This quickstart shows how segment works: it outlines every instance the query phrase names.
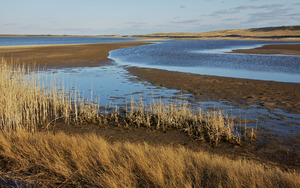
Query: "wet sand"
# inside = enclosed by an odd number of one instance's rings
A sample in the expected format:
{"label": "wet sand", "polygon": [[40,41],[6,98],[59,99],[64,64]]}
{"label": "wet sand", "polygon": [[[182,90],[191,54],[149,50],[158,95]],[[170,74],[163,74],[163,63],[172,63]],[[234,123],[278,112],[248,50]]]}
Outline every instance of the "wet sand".
{"label": "wet sand", "polygon": [[202,101],[228,101],[248,106],[251,105],[257,105],[264,108],[270,109],[279,108],[284,109],[290,112],[300,113],[300,84],[294,83],[288,83],[268,81],[264,81],[245,79],[232,78],[212,76],[201,75],[168,71],[156,69],[142,68],[131,67],[126,69],[129,69],[130,73],[137,76],[142,80],[148,81],[155,85],[158,85],[172,89],[177,89],[194,95],[198,99]]}
{"label": "wet sand", "polygon": [[300,55],[300,44],[285,44],[283,45],[267,45],[260,47],[252,49],[240,49],[234,50],[230,53],[238,53],[255,54],[273,54],[290,55]]}
{"label": "wet sand", "polygon": [[109,51],[116,49],[144,45],[148,43],[132,42],[128,42],[126,43],[110,43],[88,44],[76,44],[54,45],[39,45],[17,46],[0,46],[0,57],[3,57],[7,59],[16,59],[23,63],[28,64],[35,64],[40,67],[53,68],[59,68],[82,67],[94,67],[104,65],[112,61],[108,59]]}

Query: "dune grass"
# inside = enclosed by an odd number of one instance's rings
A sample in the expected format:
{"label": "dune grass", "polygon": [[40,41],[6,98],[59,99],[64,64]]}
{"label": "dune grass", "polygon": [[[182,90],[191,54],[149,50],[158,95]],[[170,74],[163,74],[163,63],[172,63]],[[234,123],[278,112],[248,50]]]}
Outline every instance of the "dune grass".
{"label": "dune grass", "polygon": [[284,172],[278,169],[265,166],[246,160],[238,160],[234,161],[204,152],[194,152],[182,147],[177,148],[162,146],[154,147],[146,144],[126,143],[116,143],[112,144],[93,134],[84,134],[70,135],[63,133],[55,134],[48,130],[52,128],[56,121],[64,122],[68,126],[74,126],[85,123],[96,124],[100,126],[105,126],[109,124],[126,127],[131,126],[138,127],[143,126],[153,129],[165,130],[172,129],[178,129],[205,141],[215,144],[223,141],[238,144],[244,139],[254,139],[254,132],[237,129],[231,120],[218,112],[209,114],[201,111],[191,110],[186,103],[175,102],[165,103],[158,101],[145,105],[142,100],[134,102],[120,110],[117,106],[111,111],[106,110],[102,111],[96,101],[88,101],[82,98],[77,91],[70,92],[62,88],[58,88],[56,82],[49,88],[45,89],[38,76],[30,68],[18,65],[3,59],[0,65],[0,169],[0,177],[17,179],[37,185],[56,187],[79,187],[83,186],[98,187],[296,187],[300,185],[298,172]]}
{"label": "dune grass", "polygon": [[10,177],[19,178],[26,182],[45,186],[64,187],[82,187],[80,186],[91,187],[300,187],[300,182],[299,173],[293,172],[284,172],[278,169],[265,166],[246,160],[230,160],[226,158],[210,154],[206,152],[194,152],[179,146],[179,148],[158,146],[154,147],[147,144],[125,143],[117,143],[111,144],[94,134],[78,135],[68,135],[64,133],[53,134],[51,133],[37,133],[33,134],[21,132],[17,134],[13,133],[7,134],[0,133],[0,145],[1,173],[10,175]]}

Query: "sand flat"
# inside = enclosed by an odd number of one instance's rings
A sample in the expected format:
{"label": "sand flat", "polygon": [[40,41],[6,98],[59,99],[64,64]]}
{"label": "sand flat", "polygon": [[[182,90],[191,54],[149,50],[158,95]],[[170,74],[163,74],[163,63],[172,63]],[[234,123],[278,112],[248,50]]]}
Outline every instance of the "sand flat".
{"label": "sand flat", "polygon": [[234,50],[230,53],[237,53],[256,54],[272,54],[291,55],[300,55],[300,44],[275,44],[273,45],[267,45],[260,47],[252,49],[240,49]]}
{"label": "sand flat", "polygon": [[138,46],[147,44],[148,43],[132,42],[120,43],[107,43],[85,44],[75,44],[53,45],[43,45],[9,46],[4,46],[0,47],[0,56],[7,59],[16,59],[23,63],[28,64],[36,64],[40,67],[55,68],[80,67],[90,67],[99,66],[107,64],[111,60],[108,57],[109,51],[122,48]]}

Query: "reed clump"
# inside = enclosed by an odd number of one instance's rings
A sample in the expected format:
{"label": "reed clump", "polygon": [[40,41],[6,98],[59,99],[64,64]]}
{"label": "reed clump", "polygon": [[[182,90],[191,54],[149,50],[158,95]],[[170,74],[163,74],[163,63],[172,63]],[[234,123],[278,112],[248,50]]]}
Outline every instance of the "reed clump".
{"label": "reed clump", "polygon": [[145,105],[142,99],[140,101],[136,102],[132,100],[130,108],[126,108],[125,113],[125,117],[122,118],[118,117],[118,119],[122,119],[127,124],[133,125],[137,127],[144,126],[152,129],[167,130],[173,128],[185,131],[188,135],[196,137],[197,139],[206,141],[216,145],[220,142],[228,142],[236,144],[241,144],[241,140],[254,140],[255,136],[254,129],[249,129],[249,132],[244,128],[234,126],[233,119],[232,119],[221,113],[221,111],[208,113],[204,113],[201,109],[195,110],[189,107],[187,102],[173,101],[164,103],[160,100],[153,100],[151,104]]}
{"label": "reed clump", "polygon": [[67,124],[98,118],[97,113],[99,111],[97,105],[92,105],[84,101],[84,100],[77,91],[72,92],[66,91],[64,87],[60,88],[57,83],[53,82],[46,88],[44,81],[40,80],[39,74],[31,67],[27,67],[13,62],[2,59],[0,66],[0,128],[6,131],[18,131],[23,130],[33,132],[43,128],[47,128],[52,123],[58,120],[64,121]]}
{"label": "reed clump", "polygon": [[299,187],[300,183],[299,172],[284,172],[279,169],[240,159],[232,160],[202,151],[196,152],[180,147],[179,148],[168,146],[151,146],[147,144],[125,143],[119,142],[112,144],[94,134],[84,134],[68,135],[64,133],[53,134],[49,132],[38,132],[33,134],[24,132],[14,133],[6,133],[0,132],[0,176],[5,180],[4,174],[9,178],[17,179],[29,183],[41,186],[52,187]]}

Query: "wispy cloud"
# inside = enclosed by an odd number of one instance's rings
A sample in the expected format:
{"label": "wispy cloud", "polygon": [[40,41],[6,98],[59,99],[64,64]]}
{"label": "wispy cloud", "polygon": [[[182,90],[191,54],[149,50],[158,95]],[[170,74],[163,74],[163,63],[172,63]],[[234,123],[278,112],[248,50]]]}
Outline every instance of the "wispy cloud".
{"label": "wispy cloud", "polygon": [[287,16],[295,16],[300,17],[300,13],[295,13],[291,14],[287,14]]}
{"label": "wispy cloud", "polygon": [[223,15],[226,14],[224,15],[230,14],[234,14],[239,12],[239,10],[232,9],[228,9],[226,10],[221,10],[213,12],[210,16],[216,16]]}
{"label": "wispy cloud", "polygon": [[243,23],[247,24],[251,24],[255,23],[256,24],[263,23],[267,23],[271,25],[273,25],[270,23],[277,23],[284,24],[282,23],[289,24],[294,24],[292,23],[300,19],[300,14],[298,13],[296,13],[290,14],[291,9],[290,8],[286,8],[284,9],[275,9],[271,11],[258,12],[252,13],[249,14],[249,19],[248,19]]}
{"label": "wispy cloud", "polygon": [[222,21],[240,21],[240,19],[238,18],[229,18],[225,19],[222,19]]}
{"label": "wispy cloud", "polygon": [[183,9],[187,7],[185,5],[181,5],[179,8]]}
{"label": "wispy cloud", "polygon": [[126,22],[126,24],[135,25],[145,25],[147,23],[141,22]]}
{"label": "wispy cloud", "polygon": [[12,26],[16,26],[18,24],[14,23],[3,23],[5,24],[1,24],[1,26],[8,27]]}
{"label": "wispy cloud", "polygon": [[188,20],[184,20],[176,21],[172,21],[169,23],[176,24],[194,24],[199,23],[203,20],[199,19],[192,19]]}
{"label": "wispy cloud", "polygon": [[271,10],[276,8],[280,8],[284,6],[284,4],[265,4],[267,5],[255,6],[248,6],[250,5],[246,6],[241,6],[234,8],[237,9],[243,10],[246,9],[262,9]]}
{"label": "wispy cloud", "polygon": [[299,6],[300,5],[300,1],[299,3],[294,3],[293,6]]}
{"label": "wispy cloud", "polygon": [[284,4],[268,4],[264,5],[258,6],[249,5],[239,6],[234,8],[221,10],[216,11],[209,15],[212,16],[218,16],[222,15],[235,14],[241,12],[239,11],[250,10],[257,10],[264,9],[266,11],[270,11],[284,6]]}

